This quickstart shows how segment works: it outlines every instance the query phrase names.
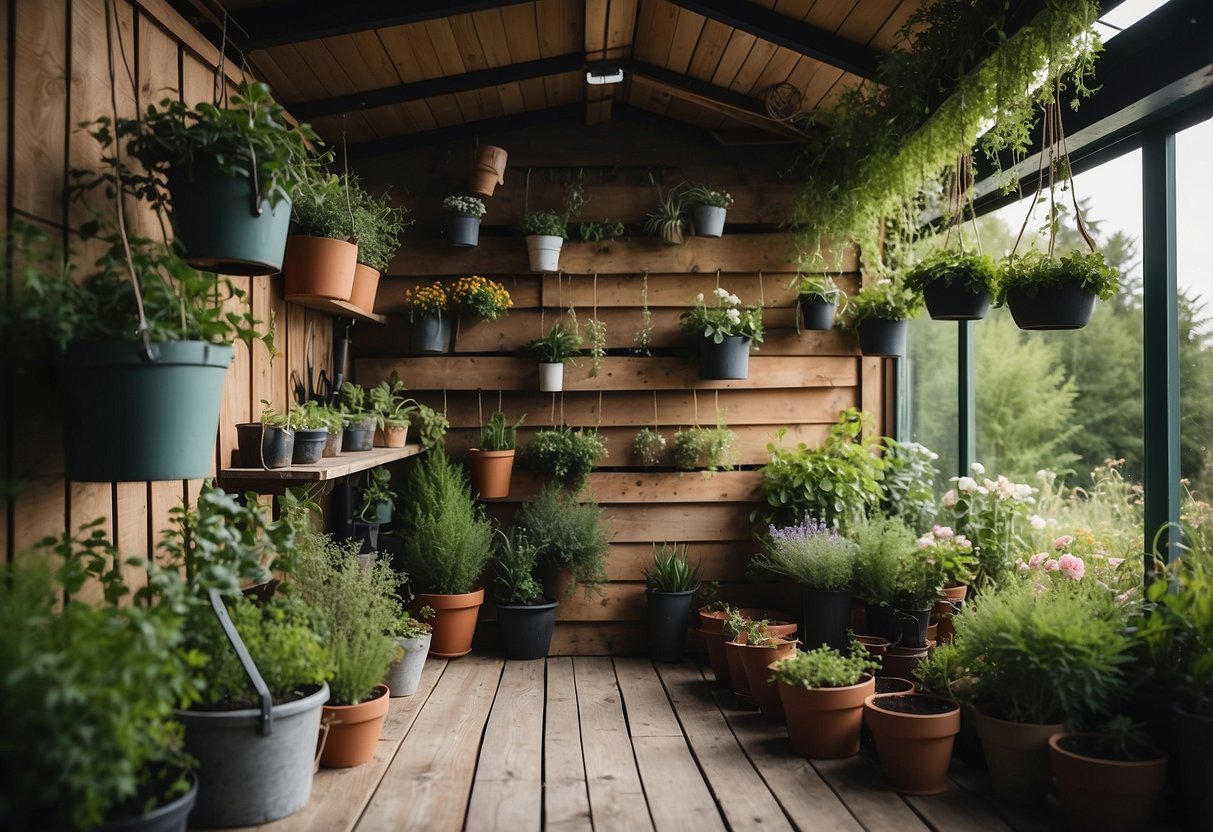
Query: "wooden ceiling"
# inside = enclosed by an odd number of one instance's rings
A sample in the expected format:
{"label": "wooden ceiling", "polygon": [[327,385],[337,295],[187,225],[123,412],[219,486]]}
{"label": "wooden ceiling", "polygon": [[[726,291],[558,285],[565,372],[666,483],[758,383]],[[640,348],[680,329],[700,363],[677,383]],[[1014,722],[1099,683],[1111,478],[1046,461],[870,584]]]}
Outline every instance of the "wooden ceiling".
{"label": "wooden ceiling", "polygon": [[[620,116],[675,120],[712,133],[721,141],[796,140],[800,134],[768,114],[764,96],[775,84],[790,84],[801,96],[802,113],[828,106],[844,89],[871,77],[878,52],[892,47],[895,35],[922,0],[476,0],[177,0],[176,4],[207,36],[220,43],[225,21],[230,55],[236,49],[296,117],[310,122],[328,142],[347,141],[352,156],[372,155],[510,124],[540,123],[582,114],[589,125]],[[626,70],[623,84],[591,86],[584,80],[587,62],[609,60]]]}

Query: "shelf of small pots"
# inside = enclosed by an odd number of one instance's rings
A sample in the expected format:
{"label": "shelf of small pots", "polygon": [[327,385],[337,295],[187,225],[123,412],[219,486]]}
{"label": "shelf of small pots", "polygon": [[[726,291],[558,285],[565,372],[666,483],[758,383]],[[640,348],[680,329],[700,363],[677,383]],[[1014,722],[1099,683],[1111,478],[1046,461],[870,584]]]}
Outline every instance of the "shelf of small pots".
{"label": "shelf of small pots", "polygon": [[567,330],[562,322],[552,326],[546,335],[531,340],[525,347],[527,353],[539,361],[539,392],[561,392],[563,388],[564,366],[580,354],[582,340],[578,332]]}
{"label": "shelf of small pots", "polygon": [[396,640],[401,652],[399,656],[390,666],[384,680],[391,698],[400,698],[414,695],[418,688],[432,639],[431,625],[426,622],[434,616],[434,609],[422,605],[415,618],[408,610],[402,610],[399,618],[389,633]]}
{"label": "shelf of small pots", "polygon": [[536,573],[544,544],[532,536],[525,528],[515,527],[508,532],[496,531],[492,593],[497,614],[497,625],[500,644],[506,658],[514,660],[534,660],[546,657],[554,632],[558,600],[546,596]]}
{"label": "shelf of small pots", "polygon": [[526,240],[530,272],[550,273],[559,272],[559,262],[560,254],[567,232],[567,216],[553,211],[536,211],[525,213],[519,227]]}
{"label": "shelf of small pots", "polygon": [[238,443],[242,467],[272,470],[292,465],[298,412],[276,413],[268,401],[262,400],[263,408],[260,421],[253,423],[241,423],[236,425]]}
{"label": "shelf of small pots", "polygon": [[761,343],[763,339],[762,306],[742,308],[740,298],[721,286],[712,293],[713,301],[710,307],[702,292],[694,298],[691,310],[681,313],[680,318],[682,331],[697,339],[700,361],[700,378],[705,380],[744,379],[748,377],[748,364],[751,345]]}
{"label": "shelf of small pots", "polygon": [[468,450],[467,461],[472,491],[480,500],[508,498],[516,453],[516,433],[525,418],[525,414],[512,425],[508,424],[503,411],[495,411],[482,428],[479,446]]}
{"label": "shelf of small pots", "polygon": [[792,750],[801,757],[820,759],[842,759],[858,754],[864,702],[875,690],[874,672],[880,666],[862,645],[852,642],[844,653],[825,645],[770,663],[769,670],[774,679],[787,723]]}
{"label": "shelf of small pots", "polygon": [[407,444],[408,430],[414,419],[419,419],[420,405],[413,399],[406,396],[407,388],[394,373],[391,379],[380,382],[368,391],[370,407],[377,420],[375,443],[377,447],[402,448]]}
{"label": "shelf of small pots", "polygon": [[728,670],[728,677],[734,694],[745,703],[754,704],[750,675],[745,671],[747,658],[757,668],[765,667],[770,661],[762,663],[760,659],[771,654],[756,654],[748,648],[752,639],[755,645],[765,650],[785,643],[794,644],[797,626],[794,622],[748,618],[735,609],[731,609],[724,625],[724,632],[727,637],[723,644],[724,657]]}
{"label": "shelf of small pots", "polygon": [[798,333],[802,330],[815,331],[829,331],[833,328],[838,308],[841,304],[844,312],[848,301],[847,296],[828,275],[802,275],[794,283],[797,293],[796,321]]}
{"label": "shelf of small pots", "polygon": [[450,346],[451,333],[447,293],[440,280],[431,284],[412,287],[405,291],[403,301],[409,317],[409,351],[415,354],[442,354],[447,352]]}
{"label": "shelf of small pots", "polygon": [[478,197],[470,196],[451,195],[444,198],[441,206],[446,215],[445,232],[449,246],[460,248],[471,248],[477,246],[481,219],[487,210],[484,201]]}
{"label": "shelf of small pots", "polygon": [[687,636],[694,597],[701,585],[698,566],[692,567],[688,561],[689,546],[664,543],[659,547],[655,547],[652,564],[644,568],[649,652],[653,661],[667,663],[680,663],[684,662]]}
{"label": "shelf of small pots", "polygon": [[339,393],[341,411],[344,415],[346,424],[342,442],[342,452],[354,452],[369,451],[373,449],[377,420],[376,415],[369,405],[366,391],[359,385],[347,381],[342,383]]}
{"label": "shelf of small pots", "polygon": [[473,154],[471,169],[468,181],[468,189],[471,193],[487,198],[492,196],[498,184],[504,184],[504,173],[507,167],[508,153],[504,148],[488,145],[478,145]]}
{"label": "shelf of small pots", "polygon": [[908,320],[916,315],[922,304],[921,296],[903,285],[900,281],[884,278],[864,286],[849,302],[845,317],[845,326],[857,334],[861,352],[868,356],[898,357],[905,354]]}
{"label": "shelf of small pots", "polygon": [[993,291],[998,282],[998,269],[991,257],[958,249],[941,248],[936,250],[906,272],[904,283],[906,288],[921,295],[924,300],[928,313],[933,320],[950,321],[970,321],[984,318],[988,309]]}
{"label": "shelf of small pots", "polygon": [[1097,300],[1109,300],[1119,291],[1119,271],[1105,262],[1102,254],[1093,250],[1087,253],[1076,251],[1058,258],[1034,249],[1022,255],[1009,257],[1003,265],[999,278],[995,304],[1008,307],[1018,327],[1025,330],[1068,330],[1082,328],[1090,321]]}
{"label": "shelf of small pots", "polygon": [[695,236],[717,238],[722,237],[728,209],[734,202],[733,197],[728,192],[705,183],[695,183],[687,185],[682,197],[689,206]]}

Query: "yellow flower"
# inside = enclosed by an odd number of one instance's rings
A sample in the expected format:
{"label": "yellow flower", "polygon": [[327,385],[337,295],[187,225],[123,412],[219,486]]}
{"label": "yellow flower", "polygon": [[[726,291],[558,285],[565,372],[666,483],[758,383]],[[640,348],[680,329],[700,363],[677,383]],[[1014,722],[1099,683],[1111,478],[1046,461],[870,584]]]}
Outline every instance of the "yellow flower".
{"label": "yellow flower", "polygon": [[412,287],[404,292],[404,304],[410,311],[426,314],[439,314],[447,309],[448,303],[448,295],[440,283],[436,281],[432,285]]}

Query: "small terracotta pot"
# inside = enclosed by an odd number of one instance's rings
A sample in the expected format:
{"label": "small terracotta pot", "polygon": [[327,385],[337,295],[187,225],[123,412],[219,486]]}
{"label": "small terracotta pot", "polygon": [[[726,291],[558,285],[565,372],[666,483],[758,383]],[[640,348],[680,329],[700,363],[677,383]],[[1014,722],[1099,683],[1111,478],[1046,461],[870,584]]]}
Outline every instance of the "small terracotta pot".
{"label": "small terracotta pot", "polygon": [[295,235],[288,238],[282,268],[285,279],[285,294],[288,300],[294,297],[323,298],[345,301],[349,300],[352,292],[357,261],[357,246],[348,242],[331,238]]}
{"label": "small terracotta pot", "polygon": [[357,263],[351,293],[349,299],[350,304],[365,312],[373,313],[381,275],[379,271],[361,263]]}
{"label": "small terracotta pot", "polygon": [[768,681],[769,677],[768,666],[773,663],[789,656],[795,651],[795,640],[780,638],[775,640],[771,646],[754,646],[747,644],[743,645],[738,652],[743,672],[747,680],[751,701],[763,711],[764,716],[773,721],[783,721],[782,708],[776,687]]}
{"label": "small terracotta pot", "polygon": [[[697,611],[702,629],[714,632],[724,632],[724,624],[728,614],[722,611],[708,611],[705,606]],[[766,620],[774,622],[786,622],[790,620],[788,615],[782,612],[760,608],[743,608],[737,608],[742,617],[752,621],[757,620]]]}
{"label": "small terracotta pot", "polygon": [[859,750],[861,725],[865,700],[875,692],[875,678],[866,673],[863,680],[857,684],[838,688],[805,688],[779,683],[778,690],[787,720],[789,737],[793,751],[802,757],[822,759],[840,759],[854,756]]}
{"label": "small terracotta pot", "polygon": [[928,624],[926,631],[926,639],[928,646],[938,643],[938,622],[933,622]]}
{"label": "small terracotta pot", "polygon": [[407,442],[408,432],[408,425],[402,426],[386,426],[376,432],[376,445],[381,447],[394,448],[404,448]]}
{"label": "small terracotta pot", "polygon": [[864,702],[864,719],[873,735],[885,778],[894,789],[905,794],[920,795],[940,794],[948,790],[948,773],[954,739],[960,728],[960,709],[958,704],[950,700],[925,694],[869,695]]}
{"label": "small terracotta pot", "polygon": [[488,197],[492,196],[497,185],[504,184],[504,172],[507,166],[508,152],[502,148],[488,145],[480,145],[477,149],[471,173],[469,177],[469,190],[471,194]]}
{"label": "small terracotta pot", "polygon": [[443,658],[458,658],[470,652],[479,610],[484,600],[484,588],[478,587],[468,593],[451,595],[416,593],[412,607],[414,613],[427,605],[435,610],[435,616],[430,622],[432,627],[431,656]]}
{"label": "small terracotta pot", "polygon": [[1046,796],[1050,778],[1048,741],[1051,736],[1065,731],[1065,724],[1036,724],[1013,722],[994,718],[977,709],[975,727],[981,742],[995,792],[1000,798],[1008,802],[1023,805],[1040,804]]}
{"label": "small terracotta pot", "polygon": [[370,699],[351,705],[325,705],[322,709],[322,724],[328,724],[328,735],[323,740],[323,750],[319,761],[322,766],[334,768],[358,766],[369,762],[374,756],[390,702],[388,686],[381,684],[376,686]]}
{"label": "small terracotta pot", "polygon": [[467,460],[470,475],[472,492],[481,499],[496,499],[508,497],[515,458],[515,450],[487,451],[473,448],[468,451]]}
{"label": "small terracotta pot", "polygon": [[715,631],[700,628],[697,632],[701,637],[704,643],[717,685],[723,687],[731,687],[731,681],[728,663],[725,654],[725,643],[729,641],[731,637],[722,631]]}
{"label": "small terracotta pot", "polygon": [[1063,808],[1072,827],[1076,829],[1098,829],[1104,832],[1131,832],[1150,829],[1153,801],[1165,784],[1168,761],[1167,756],[1159,750],[1157,758],[1139,761],[1121,761],[1088,756],[1066,747],[1067,741],[1090,739],[1096,735],[1054,734],[1048,741],[1051,770],[1056,779]]}
{"label": "small terracotta pot", "polygon": [[746,703],[753,703],[749,679],[745,672],[742,660],[742,651],[748,646],[743,642],[729,640],[724,643],[724,652],[727,663],[729,676],[734,694]]}

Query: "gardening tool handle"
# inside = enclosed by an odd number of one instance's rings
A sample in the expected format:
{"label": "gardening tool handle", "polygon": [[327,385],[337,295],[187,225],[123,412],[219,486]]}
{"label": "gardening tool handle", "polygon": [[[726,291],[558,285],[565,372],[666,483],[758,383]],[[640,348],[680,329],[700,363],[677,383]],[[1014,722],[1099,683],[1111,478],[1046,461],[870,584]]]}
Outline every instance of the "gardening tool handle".
{"label": "gardening tool handle", "polygon": [[259,731],[262,736],[272,735],[272,710],[273,700],[268,688],[239,634],[231,620],[223,600],[216,588],[208,590],[208,596],[213,610],[224,632],[258,695],[260,703],[260,716]]}

